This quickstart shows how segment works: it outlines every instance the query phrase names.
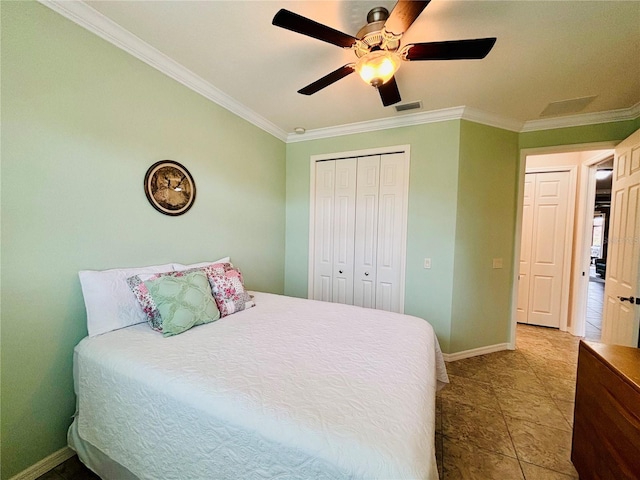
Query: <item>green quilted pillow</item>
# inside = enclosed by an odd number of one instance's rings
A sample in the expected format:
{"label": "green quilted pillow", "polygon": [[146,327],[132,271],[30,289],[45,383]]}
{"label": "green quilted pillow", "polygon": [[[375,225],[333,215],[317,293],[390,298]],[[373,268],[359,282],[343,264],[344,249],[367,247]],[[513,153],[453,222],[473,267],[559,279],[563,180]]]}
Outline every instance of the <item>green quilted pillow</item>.
{"label": "green quilted pillow", "polygon": [[161,318],[161,331],[165,337],[179,334],[195,326],[214,321],[220,319],[220,313],[212,294],[210,285],[205,272],[197,271],[183,276],[176,277],[172,276],[164,276],[144,282],[152,298],[156,305]]}

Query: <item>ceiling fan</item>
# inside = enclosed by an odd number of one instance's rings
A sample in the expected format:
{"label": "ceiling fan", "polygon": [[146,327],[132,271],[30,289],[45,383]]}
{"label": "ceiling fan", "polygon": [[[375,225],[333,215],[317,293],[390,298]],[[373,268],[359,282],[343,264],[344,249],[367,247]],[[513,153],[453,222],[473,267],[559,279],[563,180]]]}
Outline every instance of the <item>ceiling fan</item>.
{"label": "ceiling fan", "polygon": [[356,71],[364,81],[377,89],[385,107],[400,102],[401,98],[394,76],[402,61],[481,59],[488,54],[496,42],[496,38],[487,38],[407,44],[401,47],[401,37],[431,1],[399,0],[390,13],[383,7],[377,7],[370,10],[367,16],[367,23],[354,37],[282,8],[273,18],[272,24],[343,48],[353,50],[357,58],[356,62],[347,64],[299,90],[298,94],[311,95]]}

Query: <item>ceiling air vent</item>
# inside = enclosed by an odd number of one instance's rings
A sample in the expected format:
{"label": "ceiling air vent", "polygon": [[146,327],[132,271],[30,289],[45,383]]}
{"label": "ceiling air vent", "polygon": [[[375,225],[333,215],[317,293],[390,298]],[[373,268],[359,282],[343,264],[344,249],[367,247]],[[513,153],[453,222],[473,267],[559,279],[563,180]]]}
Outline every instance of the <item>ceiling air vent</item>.
{"label": "ceiling air vent", "polygon": [[541,112],[540,116],[551,116],[566,115],[580,112],[594,100],[597,96],[590,96],[586,97],[583,97],[561,101],[549,103],[545,109]]}
{"label": "ceiling air vent", "polygon": [[415,109],[421,109],[422,105],[420,101],[416,101],[418,102],[404,103],[406,104],[396,105],[395,108],[397,112],[402,112]]}

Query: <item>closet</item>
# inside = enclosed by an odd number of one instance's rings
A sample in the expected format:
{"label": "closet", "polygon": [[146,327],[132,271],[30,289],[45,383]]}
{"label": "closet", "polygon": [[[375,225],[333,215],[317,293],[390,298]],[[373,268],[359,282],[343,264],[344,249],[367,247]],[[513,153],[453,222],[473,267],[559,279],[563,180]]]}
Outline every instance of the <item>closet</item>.
{"label": "closet", "polygon": [[310,278],[309,296],[314,299],[398,312],[404,312],[404,284],[407,200],[408,194],[408,151],[324,159],[313,161],[311,209]]}
{"label": "closet", "polygon": [[563,286],[569,277],[565,274],[566,258],[566,247],[570,240],[572,221],[569,216],[569,197],[570,175],[568,171],[553,172],[526,173],[524,187],[522,230],[518,284],[517,322],[559,328],[561,323]]}

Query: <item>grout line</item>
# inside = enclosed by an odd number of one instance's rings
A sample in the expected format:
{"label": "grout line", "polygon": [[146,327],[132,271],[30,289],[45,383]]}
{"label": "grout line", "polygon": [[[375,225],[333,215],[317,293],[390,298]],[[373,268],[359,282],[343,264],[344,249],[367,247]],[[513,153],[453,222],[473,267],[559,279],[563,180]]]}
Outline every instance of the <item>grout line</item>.
{"label": "grout line", "polygon": [[[522,476],[522,478],[526,480],[525,472],[522,466],[522,461],[520,457],[517,449],[511,432],[508,424],[498,396],[498,405],[510,439],[515,453]],[[530,371],[532,371],[537,379],[537,376],[530,363],[526,356],[521,352],[520,352],[528,366]],[[517,337],[516,340],[516,353],[519,348],[517,344]]]}

